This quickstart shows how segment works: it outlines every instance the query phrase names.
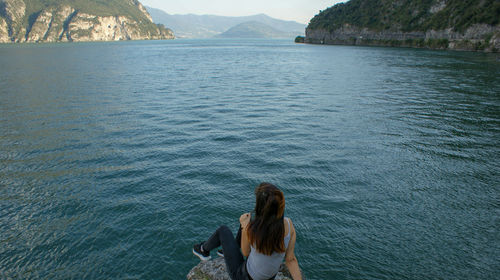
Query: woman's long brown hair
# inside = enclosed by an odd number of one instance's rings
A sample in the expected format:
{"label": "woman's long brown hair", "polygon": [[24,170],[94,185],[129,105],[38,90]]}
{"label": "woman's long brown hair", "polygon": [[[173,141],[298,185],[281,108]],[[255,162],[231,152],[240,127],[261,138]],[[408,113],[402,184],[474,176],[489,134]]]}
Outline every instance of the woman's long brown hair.
{"label": "woman's long brown hair", "polygon": [[259,252],[266,255],[270,255],[274,252],[285,253],[284,236],[285,230],[283,221],[284,215],[285,201],[283,193],[275,186],[269,183],[261,183],[255,190],[256,199],[255,212],[255,216],[248,226],[248,236],[250,243],[254,245]]}

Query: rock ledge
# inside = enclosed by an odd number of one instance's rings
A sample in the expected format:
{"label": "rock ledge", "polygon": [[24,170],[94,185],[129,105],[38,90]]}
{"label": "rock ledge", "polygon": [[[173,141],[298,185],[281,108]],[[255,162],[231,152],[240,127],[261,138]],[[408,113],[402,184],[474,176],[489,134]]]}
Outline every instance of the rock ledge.
{"label": "rock ledge", "polygon": [[[229,274],[227,273],[224,259],[221,257],[212,260],[206,261],[202,261],[189,272],[187,276],[187,280],[230,280]],[[293,280],[285,264],[281,264],[280,271],[274,280]]]}

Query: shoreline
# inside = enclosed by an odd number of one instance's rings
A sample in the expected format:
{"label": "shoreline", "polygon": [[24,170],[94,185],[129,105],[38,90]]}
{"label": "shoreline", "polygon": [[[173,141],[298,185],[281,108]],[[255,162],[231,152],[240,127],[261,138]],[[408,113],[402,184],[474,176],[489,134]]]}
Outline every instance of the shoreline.
{"label": "shoreline", "polygon": [[342,45],[361,46],[399,47],[441,50],[470,51],[474,52],[497,53],[500,51],[500,26],[480,25],[475,25],[462,32],[458,32],[451,29],[422,31],[405,32],[394,30],[375,31],[346,24],[343,26],[333,31],[321,29],[306,29],[306,36],[302,39],[297,36],[296,41],[311,44]]}

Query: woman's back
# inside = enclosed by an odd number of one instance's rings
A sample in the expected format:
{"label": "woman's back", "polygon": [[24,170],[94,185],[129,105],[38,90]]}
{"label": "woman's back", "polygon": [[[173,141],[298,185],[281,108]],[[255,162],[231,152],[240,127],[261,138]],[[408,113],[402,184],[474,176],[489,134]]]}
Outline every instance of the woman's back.
{"label": "woman's back", "polygon": [[[269,279],[276,275],[278,272],[281,264],[285,255],[285,252],[280,253],[278,252],[274,252],[270,255],[266,255],[261,253],[255,249],[254,245],[251,245],[251,250],[249,255],[247,259],[247,270],[249,274],[254,280]],[[288,246],[290,241],[291,233],[290,221],[289,218],[285,218],[285,224],[288,224],[285,228],[285,235],[284,240],[285,250]]]}

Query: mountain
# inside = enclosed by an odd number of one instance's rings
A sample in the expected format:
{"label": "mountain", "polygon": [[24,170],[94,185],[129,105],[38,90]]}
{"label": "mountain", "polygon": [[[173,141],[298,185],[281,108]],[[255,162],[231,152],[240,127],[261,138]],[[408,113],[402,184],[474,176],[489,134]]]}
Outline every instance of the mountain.
{"label": "mountain", "polygon": [[208,15],[195,15],[191,14],[185,15],[172,15],[161,10],[149,7],[146,8],[155,22],[163,24],[174,30],[176,37],[183,38],[206,38],[213,37],[226,31],[232,27],[245,22],[259,22],[273,27],[284,32],[296,35],[304,34],[306,25],[293,21],[286,21],[273,18],[264,14],[260,14],[251,16],[235,17]]}
{"label": "mountain", "polygon": [[231,28],[225,32],[218,35],[215,37],[222,38],[290,38],[294,36],[294,34],[287,33],[276,29],[268,25],[258,22],[254,21],[250,21],[239,24]]}
{"label": "mountain", "polygon": [[162,25],[156,25],[142,4],[136,0],[50,0],[0,0],[0,42],[46,42],[69,41],[102,41],[158,39],[173,39],[173,32]]}
{"label": "mountain", "polygon": [[334,6],[322,11],[311,20],[307,28],[305,41],[309,43],[342,44],[398,46],[466,50],[475,50],[496,51],[500,50],[500,1],[496,0],[357,0],[352,0]]}

